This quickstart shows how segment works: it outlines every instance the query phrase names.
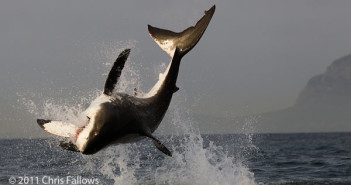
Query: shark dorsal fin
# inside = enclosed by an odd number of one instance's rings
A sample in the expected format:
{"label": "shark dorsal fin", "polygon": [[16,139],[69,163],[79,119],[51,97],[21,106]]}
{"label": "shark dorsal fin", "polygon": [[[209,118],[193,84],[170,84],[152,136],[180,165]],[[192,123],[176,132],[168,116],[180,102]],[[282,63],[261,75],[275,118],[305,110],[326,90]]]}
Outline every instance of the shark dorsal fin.
{"label": "shark dorsal fin", "polygon": [[125,49],[124,51],[120,53],[120,54],[114,63],[110,71],[106,80],[103,93],[106,95],[111,95],[120,77],[126,61],[129,55],[130,51],[130,49]]}

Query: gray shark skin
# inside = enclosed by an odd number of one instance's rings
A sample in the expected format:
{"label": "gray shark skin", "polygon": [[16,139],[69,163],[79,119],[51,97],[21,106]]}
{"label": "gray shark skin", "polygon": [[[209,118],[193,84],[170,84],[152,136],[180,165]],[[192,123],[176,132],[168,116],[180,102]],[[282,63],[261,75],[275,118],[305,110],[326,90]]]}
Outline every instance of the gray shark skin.
{"label": "gray shark skin", "polygon": [[92,102],[90,106],[81,114],[86,117],[85,126],[79,127],[73,124],[60,121],[37,119],[39,126],[48,132],[62,137],[71,138],[70,142],[63,142],[59,145],[66,150],[79,152],[86,154],[93,154],[110,145],[134,142],[144,138],[150,138],[158,149],[168,156],[172,155],[170,151],[156,138],[151,134],[157,129],[163,118],[170,104],[173,94],[179,89],[176,85],[181,59],[187,53],[195,46],[202,36],[206,29],[215,11],[215,5],[205,13],[205,15],[198,21],[194,27],[190,27],[179,33],[153,27],[148,25],[149,34],[162,49],[172,57],[170,64],[165,72],[160,75],[160,79],[150,91],[150,92],[143,96],[134,96],[123,93],[114,93],[114,88],[120,77],[125,63],[130,53],[130,49],[124,50],[118,57],[113,65],[105,83],[104,89],[102,94]]}

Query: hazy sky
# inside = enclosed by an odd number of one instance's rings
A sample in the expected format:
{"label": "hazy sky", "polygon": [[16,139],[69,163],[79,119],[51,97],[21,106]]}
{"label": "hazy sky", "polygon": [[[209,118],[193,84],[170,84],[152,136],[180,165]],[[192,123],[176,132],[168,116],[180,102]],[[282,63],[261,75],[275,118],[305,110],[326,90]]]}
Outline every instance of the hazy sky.
{"label": "hazy sky", "polygon": [[[0,137],[30,137],[41,133],[35,122],[36,116],[28,111],[22,100],[33,100],[37,107],[43,103],[42,99],[52,99],[62,102],[69,101],[78,96],[87,96],[88,92],[102,88],[110,63],[117,57],[119,51],[127,47],[132,47],[131,62],[141,82],[143,91],[147,91],[157,79],[157,74],[163,63],[169,63],[169,57],[152,41],[147,32],[147,24],[176,31],[180,31],[192,25],[203,15],[203,11],[216,4],[217,8],[211,23],[200,42],[183,60],[180,71],[178,84],[182,91],[181,96],[186,98],[187,106],[191,112],[221,117],[234,117],[240,115],[264,112],[287,107],[292,105],[309,78],[323,72],[332,61],[351,52],[351,0],[220,0],[216,1],[196,0],[166,1],[162,0],[134,1],[95,1],[91,0],[61,1],[9,1],[0,1],[0,105]],[[33,111],[36,115],[41,113]]]}

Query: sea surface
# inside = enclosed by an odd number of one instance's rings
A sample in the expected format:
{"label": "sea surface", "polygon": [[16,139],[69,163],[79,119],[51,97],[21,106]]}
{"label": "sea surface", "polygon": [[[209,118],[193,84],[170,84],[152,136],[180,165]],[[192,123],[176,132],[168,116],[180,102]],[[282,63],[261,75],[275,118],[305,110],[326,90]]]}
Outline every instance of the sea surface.
{"label": "sea surface", "polygon": [[236,134],[214,135],[202,135],[198,133],[193,134],[166,136],[158,136],[173,153],[173,157],[166,156],[157,150],[148,139],[132,144],[112,146],[94,155],[89,156],[63,150],[58,145],[60,140],[56,138],[34,139],[6,139],[0,140],[0,184],[115,184],[119,185],[138,184],[177,184],[181,185],[192,184],[217,185],[228,184],[324,184],[351,184],[351,133],[324,133],[302,134]]}

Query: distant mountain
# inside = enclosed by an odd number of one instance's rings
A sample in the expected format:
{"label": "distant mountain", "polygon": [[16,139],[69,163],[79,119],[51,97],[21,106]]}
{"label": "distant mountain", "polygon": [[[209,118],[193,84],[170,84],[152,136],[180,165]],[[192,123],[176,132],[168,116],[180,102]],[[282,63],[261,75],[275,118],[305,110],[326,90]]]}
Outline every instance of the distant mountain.
{"label": "distant mountain", "polygon": [[351,55],[348,55],[333,62],[324,73],[316,76],[310,79],[305,87],[301,92],[294,106],[286,109],[263,114],[259,122],[259,130],[266,132],[316,132],[339,131],[351,131]]}

